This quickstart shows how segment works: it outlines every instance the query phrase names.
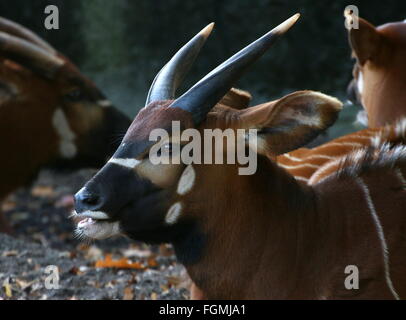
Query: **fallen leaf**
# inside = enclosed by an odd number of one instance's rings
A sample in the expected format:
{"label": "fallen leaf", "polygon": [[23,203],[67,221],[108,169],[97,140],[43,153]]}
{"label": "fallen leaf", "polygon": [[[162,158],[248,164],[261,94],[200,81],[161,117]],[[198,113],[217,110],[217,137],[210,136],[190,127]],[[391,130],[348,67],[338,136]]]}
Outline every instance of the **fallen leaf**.
{"label": "fallen leaf", "polygon": [[15,280],[17,284],[21,289],[21,290],[25,290],[30,287],[35,283],[38,281],[36,280],[29,282],[23,280],[17,279]]}
{"label": "fallen leaf", "polygon": [[90,246],[85,254],[85,258],[91,261],[95,261],[100,260],[103,258],[103,254],[102,250],[95,246]]}
{"label": "fallen leaf", "polygon": [[150,297],[151,297],[152,300],[157,300],[158,295],[156,294],[158,293],[153,292]]}
{"label": "fallen leaf", "polygon": [[149,259],[148,260],[148,266],[151,267],[157,267],[158,265],[157,261],[155,259],[151,258]]}
{"label": "fallen leaf", "polygon": [[132,287],[127,287],[124,289],[124,293],[123,300],[133,300],[134,298],[134,291]]}
{"label": "fallen leaf", "polygon": [[31,195],[35,197],[48,198],[54,196],[55,192],[53,188],[49,186],[35,186],[31,191]]}
{"label": "fallen leaf", "polygon": [[100,260],[96,261],[95,266],[97,268],[110,268],[131,269],[145,269],[145,268],[141,263],[137,262],[132,262],[128,259],[124,258],[117,260],[113,260],[111,254],[106,255],[106,256],[104,260]]}
{"label": "fallen leaf", "polygon": [[6,278],[3,283],[3,287],[6,295],[9,299],[10,298],[12,297],[12,291],[11,287],[9,283],[9,278]]}
{"label": "fallen leaf", "polygon": [[7,200],[3,201],[3,202],[1,206],[2,211],[9,211],[15,209],[17,205],[16,201],[12,200]]}
{"label": "fallen leaf", "polygon": [[80,271],[78,267],[74,266],[69,270],[69,272],[70,274],[75,275],[81,275],[84,273]]}
{"label": "fallen leaf", "polygon": [[12,251],[5,251],[2,253],[2,257],[9,257],[16,256],[18,255],[18,251],[14,250],[10,250]]}
{"label": "fallen leaf", "polygon": [[172,256],[174,254],[173,249],[170,245],[164,244],[163,244],[159,246],[159,249],[160,255],[167,257]]}
{"label": "fallen leaf", "polygon": [[74,199],[73,195],[66,195],[60,198],[56,201],[55,206],[57,208],[65,208],[70,209],[74,207]]}
{"label": "fallen leaf", "polygon": [[168,276],[167,279],[168,283],[170,286],[174,286],[176,287],[180,285],[183,281],[183,280],[178,277],[172,276]]}

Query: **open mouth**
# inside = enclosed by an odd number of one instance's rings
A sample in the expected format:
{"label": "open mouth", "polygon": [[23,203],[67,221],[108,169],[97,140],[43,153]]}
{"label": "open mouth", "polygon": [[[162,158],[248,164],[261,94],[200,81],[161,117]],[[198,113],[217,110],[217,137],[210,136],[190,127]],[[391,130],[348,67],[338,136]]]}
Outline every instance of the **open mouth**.
{"label": "open mouth", "polygon": [[87,211],[80,213],[75,212],[77,211],[73,211],[70,217],[72,218],[77,225],[78,228],[85,228],[89,226],[98,222],[112,222],[108,215],[106,213],[99,211]]}
{"label": "open mouth", "polygon": [[80,213],[74,211],[71,216],[76,224],[76,233],[81,237],[85,236],[89,238],[98,239],[104,239],[115,235],[120,233],[119,227],[119,223],[111,220],[109,216],[105,213],[100,211],[87,211]]}

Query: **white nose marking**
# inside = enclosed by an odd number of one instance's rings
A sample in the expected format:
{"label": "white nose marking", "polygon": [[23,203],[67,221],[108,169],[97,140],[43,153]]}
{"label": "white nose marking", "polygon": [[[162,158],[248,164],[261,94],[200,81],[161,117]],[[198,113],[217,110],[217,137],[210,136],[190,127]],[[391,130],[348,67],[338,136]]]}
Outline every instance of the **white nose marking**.
{"label": "white nose marking", "polygon": [[177,202],[171,206],[168,211],[165,218],[165,222],[170,225],[174,224],[178,219],[181,213],[182,209],[182,204],[183,203]]}
{"label": "white nose marking", "polygon": [[72,158],[76,155],[77,151],[77,147],[74,143],[76,136],[74,132],[70,129],[69,123],[64,113],[61,108],[57,108],[54,113],[52,119],[52,124],[60,139],[59,148],[60,155],[65,158]]}
{"label": "white nose marking", "polygon": [[139,164],[141,163],[141,161],[136,159],[130,158],[112,158],[107,162],[110,163],[116,164],[118,165],[129,168],[133,169],[134,168]]}
{"label": "white nose marking", "polygon": [[177,191],[178,195],[184,195],[190,191],[191,190],[193,186],[195,181],[196,175],[195,171],[192,165],[188,165],[182,174],[178,184]]}

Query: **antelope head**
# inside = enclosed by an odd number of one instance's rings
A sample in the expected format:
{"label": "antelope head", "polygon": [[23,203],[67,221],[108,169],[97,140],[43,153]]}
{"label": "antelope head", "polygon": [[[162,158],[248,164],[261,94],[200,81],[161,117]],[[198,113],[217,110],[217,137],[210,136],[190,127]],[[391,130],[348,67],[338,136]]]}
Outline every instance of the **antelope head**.
{"label": "antelope head", "polygon": [[[358,17],[358,28],[351,28],[348,32],[349,41],[352,51],[353,56],[357,59],[353,69],[353,79],[350,83],[347,90],[350,100],[356,103],[362,104],[365,110],[366,116],[365,124],[372,128],[381,126],[393,123],[406,115],[406,29],[406,22],[400,22],[389,23],[376,27],[364,19]],[[347,19],[352,19],[346,12]]]}
{"label": "antelope head", "polygon": [[[79,234],[98,239],[121,233],[133,239],[148,242],[175,242],[190,231],[200,229],[200,221],[193,212],[203,204],[214,214],[237,199],[245,198],[243,185],[253,181],[251,177],[260,177],[260,168],[251,175],[239,175],[240,164],[234,163],[221,164],[185,161],[185,154],[189,155],[189,145],[183,137],[189,138],[195,134],[203,137],[206,130],[219,129],[223,132],[228,130],[234,138],[226,142],[220,138],[220,148],[212,147],[215,152],[220,149],[222,159],[231,151],[235,153],[238,137],[242,136],[244,151],[256,150],[259,165],[280,153],[286,152],[306,143],[328,127],[335,119],[341,104],[335,99],[319,93],[308,91],[295,92],[275,101],[243,109],[232,108],[219,102],[248,67],[257,59],[283,34],[295,23],[300,16],[296,14],[221,64],[179,97],[174,97],[176,89],[212,29],[212,25],[207,26],[174,55],[158,74],[149,92],[145,107],[138,114],[126,134],[121,144],[111,159],[75,196],[75,206],[78,223],[77,230]],[[155,129],[168,131],[168,136],[160,139],[150,139]],[[154,159],[158,154],[171,160],[158,165]],[[241,134],[238,130],[246,131],[250,129],[257,129],[257,139],[249,134]],[[179,124],[182,140],[175,131],[173,122]],[[196,238],[189,241],[197,245],[202,239]],[[208,151],[204,149],[199,159],[203,159]]]}
{"label": "antelope head", "polygon": [[[43,165],[68,166],[76,167],[87,166],[102,166],[119,144],[112,141],[120,134],[124,134],[130,124],[130,120],[115,108],[111,104],[93,82],[83,75],[69,59],[59,53],[46,42],[24,27],[4,18],[0,18],[0,119],[1,127],[7,129],[0,139],[2,147],[8,149],[30,150],[30,165],[24,165],[33,169]],[[21,155],[15,151],[10,158],[10,163],[17,163]]]}

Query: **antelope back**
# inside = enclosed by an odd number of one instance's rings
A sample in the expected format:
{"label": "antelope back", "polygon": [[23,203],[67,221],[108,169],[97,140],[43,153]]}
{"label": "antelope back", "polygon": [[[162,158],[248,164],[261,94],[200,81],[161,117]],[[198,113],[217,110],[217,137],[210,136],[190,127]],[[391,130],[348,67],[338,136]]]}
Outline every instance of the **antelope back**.
{"label": "antelope back", "polygon": [[332,170],[337,169],[337,165],[342,158],[357,150],[374,146],[377,147],[384,143],[392,145],[399,144],[405,144],[406,132],[406,117],[393,124],[382,127],[372,129],[366,129],[337,138],[312,149],[302,148],[283,154],[277,157],[277,161],[278,165],[286,170],[291,174],[299,181],[313,184],[321,180],[327,175],[333,172]]}

